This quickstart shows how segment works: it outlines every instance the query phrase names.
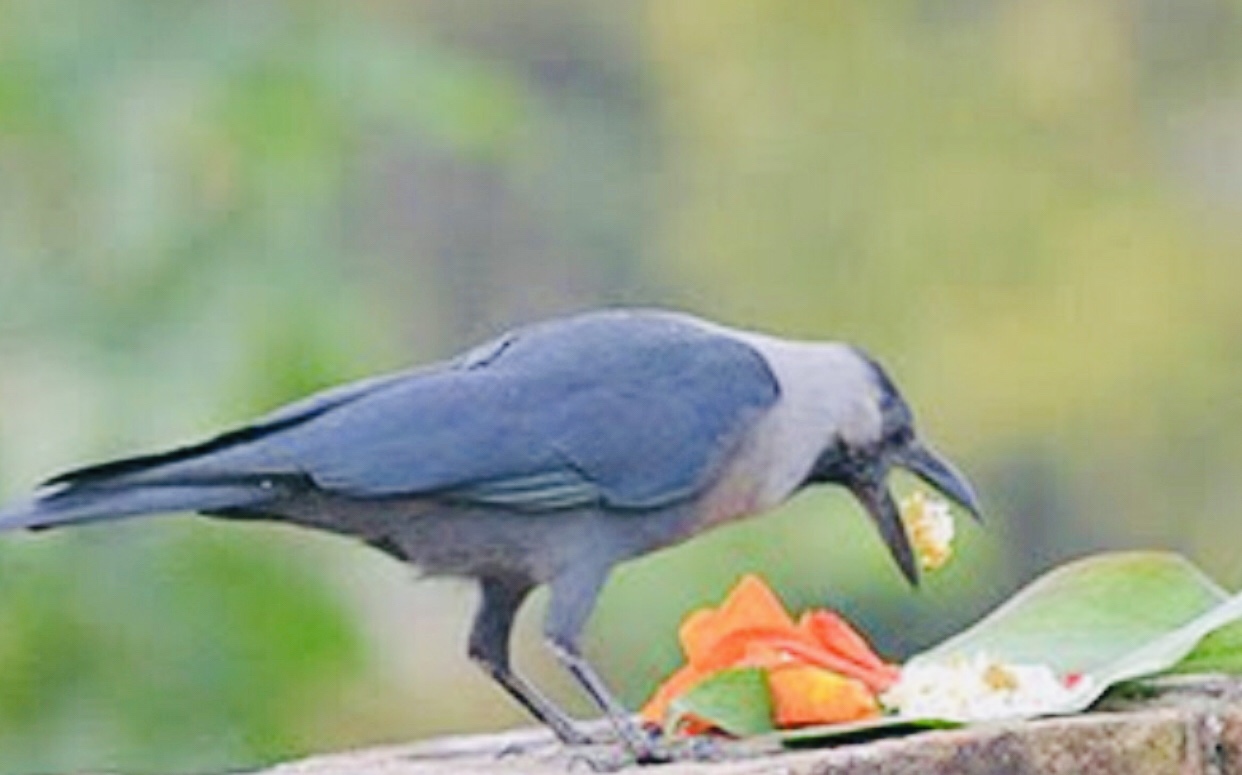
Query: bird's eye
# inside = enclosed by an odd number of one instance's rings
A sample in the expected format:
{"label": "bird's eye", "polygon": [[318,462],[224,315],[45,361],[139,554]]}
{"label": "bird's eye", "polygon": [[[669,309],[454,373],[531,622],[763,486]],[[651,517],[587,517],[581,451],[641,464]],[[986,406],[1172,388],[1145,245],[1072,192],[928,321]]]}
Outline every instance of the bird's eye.
{"label": "bird's eye", "polygon": [[909,425],[904,425],[891,430],[886,436],[885,441],[885,445],[891,447],[899,447],[908,445],[913,439],[914,435],[913,430]]}

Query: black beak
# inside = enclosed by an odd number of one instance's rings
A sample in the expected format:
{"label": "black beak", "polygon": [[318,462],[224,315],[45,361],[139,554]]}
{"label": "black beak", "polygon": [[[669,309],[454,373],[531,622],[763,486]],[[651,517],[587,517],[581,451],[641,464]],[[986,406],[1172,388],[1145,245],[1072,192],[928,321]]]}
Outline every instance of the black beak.
{"label": "black beak", "polygon": [[887,471],[885,466],[878,466],[872,474],[859,477],[847,483],[847,487],[868,512],[902,573],[911,586],[919,586],[919,570],[910,541],[900,516],[898,507],[884,481]]}
{"label": "black beak", "polygon": [[977,497],[968,481],[953,465],[930,448],[916,440],[903,447],[890,453],[891,462],[901,466],[914,474],[968,511],[978,522],[982,519],[981,509]]}
{"label": "black beak", "polygon": [[856,474],[846,485],[871,516],[903,575],[913,587],[919,584],[919,568],[897,505],[884,482],[891,464],[898,465],[910,471],[964,508],[977,520],[982,516],[977,497],[969,483],[955,467],[928,447],[917,441],[913,441],[904,447],[888,451],[883,459],[878,461],[865,472]]}

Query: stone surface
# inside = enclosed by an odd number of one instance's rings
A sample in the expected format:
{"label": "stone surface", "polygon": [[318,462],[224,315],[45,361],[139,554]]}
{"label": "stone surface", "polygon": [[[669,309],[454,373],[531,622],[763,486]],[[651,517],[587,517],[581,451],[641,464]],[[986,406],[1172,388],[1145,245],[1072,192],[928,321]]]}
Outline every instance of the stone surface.
{"label": "stone surface", "polygon": [[[964,729],[931,731],[875,741],[804,750],[779,750],[770,745],[742,744],[723,748],[726,761],[676,763],[646,770],[661,775],[928,775],[955,773],[974,775],[1076,775],[1080,773],[1131,775],[1242,775],[1242,684],[1232,680],[1200,678],[1165,682],[1142,695],[1110,699],[1094,712],[1073,717],[975,726]],[[501,775],[546,775],[593,771],[593,765],[616,763],[616,751],[606,747],[585,754],[567,751],[539,730],[521,730],[497,735],[445,738],[417,744],[317,757],[276,767],[256,775],[423,775],[486,773]]]}

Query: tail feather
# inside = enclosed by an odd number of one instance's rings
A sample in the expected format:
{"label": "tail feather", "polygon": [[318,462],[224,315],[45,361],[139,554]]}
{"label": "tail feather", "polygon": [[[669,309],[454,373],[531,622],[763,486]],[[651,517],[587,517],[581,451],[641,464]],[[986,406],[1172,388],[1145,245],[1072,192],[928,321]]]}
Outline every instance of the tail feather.
{"label": "tail feather", "polygon": [[0,508],[0,531],[20,529],[38,529],[149,514],[185,511],[212,511],[252,507],[272,499],[272,491],[257,484],[187,484],[158,486],[142,485],[113,487],[95,486],[54,485],[36,493],[28,499]]}

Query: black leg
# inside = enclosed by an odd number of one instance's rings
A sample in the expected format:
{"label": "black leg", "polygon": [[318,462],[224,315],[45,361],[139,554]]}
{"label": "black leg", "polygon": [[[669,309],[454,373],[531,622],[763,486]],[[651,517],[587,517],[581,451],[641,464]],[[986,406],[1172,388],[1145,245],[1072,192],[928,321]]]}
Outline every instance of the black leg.
{"label": "black leg", "polygon": [[545,633],[551,651],[608,718],[617,735],[639,762],[665,761],[653,739],[641,729],[621,703],[617,701],[602,679],[581,653],[577,645],[577,638],[593,606],[607,571],[605,567],[601,573],[596,569],[593,573],[555,579],[551,587],[551,595],[545,625]]}
{"label": "black leg", "polygon": [[[550,646],[557,657],[605,713],[634,761],[639,764],[653,764],[677,761],[719,761],[729,757],[718,738],[706,737],[694,737],[682,740],[665,739],[657,732],[652,734],[637,724],[623,706],[615,699],[598,674],[572,644],[550,641]],[[612,760],[588,761],[597,770],[612,771],[624,766],[624,762]],[[748,755],[743,748],[733,755]]]}
{"label": "black leg", "polygon": [[606,715],[620,739],[640,763],[647,763],[667,760],[658,751],[655,741],[636,724],[627,710],[612,694],[602,679],[578,650],[575,644],[549,640],[550,648],[558,659],[585,690],[595,703]]}
{"label": "black leg", "polygon": [[480,581],[482,599],[469,639],[469,656],[532,715],[551,729],[563,743],[574,745],[590,743],[590,738],[576,728],[573,721],[559,708],[510,668],[509,639],[513,623],[519,608],[533,587],[531,583],[523,579],[503,578],[485,578]]}

